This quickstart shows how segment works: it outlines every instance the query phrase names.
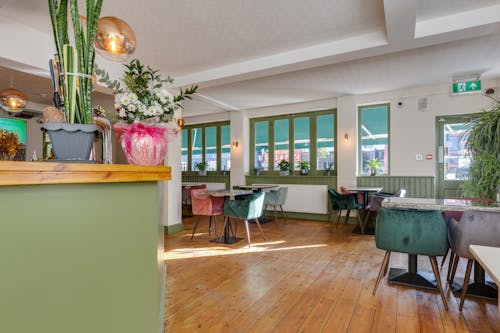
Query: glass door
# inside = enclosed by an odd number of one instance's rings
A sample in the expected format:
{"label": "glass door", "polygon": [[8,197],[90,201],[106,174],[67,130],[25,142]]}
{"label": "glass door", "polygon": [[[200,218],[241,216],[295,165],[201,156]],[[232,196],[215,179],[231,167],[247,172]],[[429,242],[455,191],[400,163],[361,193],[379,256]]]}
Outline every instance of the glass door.
{"label": "glass door", "polygon": [[457,197],[460,181],[467,179],[470,160],[467,149],[467,141],[471,125],[469,116],[464,116],[458,117],[454,117],[439,117],[437,120],[438,138],[437,167],[438,171],[437,188],[437,194],[438,198],[444,198]]}

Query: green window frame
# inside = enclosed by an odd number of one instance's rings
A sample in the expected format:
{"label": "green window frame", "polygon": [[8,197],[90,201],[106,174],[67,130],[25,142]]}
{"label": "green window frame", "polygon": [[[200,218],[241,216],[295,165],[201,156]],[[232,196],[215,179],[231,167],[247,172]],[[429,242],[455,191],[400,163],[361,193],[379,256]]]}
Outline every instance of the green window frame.
{"label": "green window frame", "polygon": [[[294,152],[297,145],[301,147],[296,149],[301,150],[309,144],[309,159],[310,167],[309,176],[316,176],[325,175],[326,169],[318,170],[318,162],[317,158],[318,154],[318,134],[317,117],[328,115],[332,115],[333,141],[333,170],[329,174],[333,176],[336,175],[337,165],[337,109],[330,109],[318,111],[283,115],[268,117],[250,118],[250,170],[256,170],[256,126],[260,125],[262,130],[266,128],[265,124],[267,121],[267,151],[269,157],[268,162],[268,169],[260,172],[263,175],[278,175],[279,171],[274,169],[275,146],[279,146],[283,147],[288,145],[288,154],[292,169],[296,171],[294,175],[299,175],[297,165],[293,164],[294,156]],[[307,140],[307,133],[298,131],[294,129],[296,123],[295,119],[302,119],[308,117],[309,129],[308,133],[309,137]],[[279,127],[286,123],[284,120],[288,120],[288,136],[284,133],[275,133],[275,124]],[[281,141],[276,143],[276,139]],[[294,139],[297,134],[297,140]],[[285,147],[281,152],[286,149]]]}
{"label": "green window frame", "polygon": [[[376,158],[382,162],[382,170],[377,174],[386,175],[390,175],[390,103],[382,103],[380,104],[375,104],[358,106],[358,146],[358,176],[370,176],[370,171],[366,168],[366,164],[369,159]],[[369,127],[364,125],[371,122]]]}
{"label": "green window frame", "polygon": [[[201,149],[195,149],[199,157],[196,160],[207,162],[207,153],[216,153],[215,168],[207,167],[208,173],[220,173],[224,171],[227,171],[222,164],[223,161],[230,161],[230,139],[229,135],[230,129],[230,122],[217,122],[215,123],[208,123],[191,125],[183,127],[181,135],[182,136],[181,151],[181,169],[183,174],[191,174],[198,171],[194,168],[193,157],[193,137],[202,139],[199,141],[195,139],[197,143],[201,143]],[[216,137],[214,142],[212,136],[214,133],[215,129]],[[207,151],[207,144],[210,144],[210,146]],[[207,134],[210,136],[207,139]],[[215,148],[213,145],[215,142]]]}

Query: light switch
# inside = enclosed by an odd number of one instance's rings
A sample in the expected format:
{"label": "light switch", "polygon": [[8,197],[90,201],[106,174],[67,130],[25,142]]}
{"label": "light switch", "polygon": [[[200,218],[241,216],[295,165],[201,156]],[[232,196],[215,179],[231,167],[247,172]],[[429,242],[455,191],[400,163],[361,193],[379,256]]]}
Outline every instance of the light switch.
{"label": "light switch", "polygon": [[422,153],[418,153],[417,155],[416,153],[416,160],[419,161],[423,160],[423,154]]}

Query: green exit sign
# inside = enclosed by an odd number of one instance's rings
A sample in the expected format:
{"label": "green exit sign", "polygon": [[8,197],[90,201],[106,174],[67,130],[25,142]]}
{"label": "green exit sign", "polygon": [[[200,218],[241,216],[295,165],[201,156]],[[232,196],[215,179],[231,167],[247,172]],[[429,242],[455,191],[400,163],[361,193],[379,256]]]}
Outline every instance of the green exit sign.
{"label": "green exit sign", "polygon": [[467,93],[480,92],[481,90],[481,80],[473,80],[471,81],[464,81],[454,82],[452,86],[452,93],[455,94],[462,94]]}

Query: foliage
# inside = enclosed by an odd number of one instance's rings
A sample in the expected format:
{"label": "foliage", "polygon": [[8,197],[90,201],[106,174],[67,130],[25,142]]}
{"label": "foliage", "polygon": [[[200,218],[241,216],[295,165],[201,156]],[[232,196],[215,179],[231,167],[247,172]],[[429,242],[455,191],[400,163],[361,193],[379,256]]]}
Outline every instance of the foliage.
{"label": "foliage", "polygon": [[496,194],[500,189],[500,101],[495,99],[495,103],[488,109],[483,111],[477,119],[472,120],[472,125],[467,142],[467,146],[471,157],[471,162],[468,172],[468,179],[460,184],[460,191],[467,197],[489,198],[495,200]]}
{"label": "foliage", "polygon": [[[64,109],[67,121],[73,123],[92,124],[92,75],[94,66],[95,52],[93,43],[97,32],[98,22],[101,11],[103,0],[86,0],[86,19],[81,20],[77,0],[48,0],[49,10],[57,53],[58,63],[58,69],[60,74],[60,83],[62,87],[64,100]],[[70,44],[68,33],[68,9],[70,9],[74,35],[74,46]]]}
{"label": "foliage", "polygon": [[381,169],[381,161],[380,161],[376,158],[372,158],[367,162],[366,167],[371,170],[377,171]]}
{"label": "foliage", "polygon": [[309,171],[310,169],[310,165],[309,161],[302,161],[298,163],[299,168],[302,170],[304,170]]}
{"label": "foliage", "polygon": [[144,66],[138,59],[134,59],[129,64],[125,64],[126,69],[120,82],[116,80],[110,80],[109,74],[105,70],[101,69],[96,66],[96,73],[100,78],[99,82],[104,82],[108,87],[115,90],[115,104],[116,110],[120,119],[129,123],[149,119],[163,122],[167,122],[173,119],[174,111],[181,108],[181,101],[191,99],[191,95],[197,91],[198,86],[194,86],[184,89],[180,89],[180,93],[175,96],[171,94],[163,87],[164,83],[173,83],[174,80],[169,76],[163,80],[158,70],[154,70],[149,66]]}
{"label": "foliage", "polygon": [[24,149],[24,145],[19,141],[19,137],[16,133],[5,130],[0,129],[0,160],[13,160],[17,153]]}
{"label": "foliage", "polygon": [[205,171],[207,166],[207,162],[205,161],[206,162],[201,162],[195,163],[195,168],[200,171]]}
{"label": "foliage", "polygon": [[280,170],[281,171],[289,171],[290,169],[290,163],[286,160],[283,159],[279,162],[278,167]]}

